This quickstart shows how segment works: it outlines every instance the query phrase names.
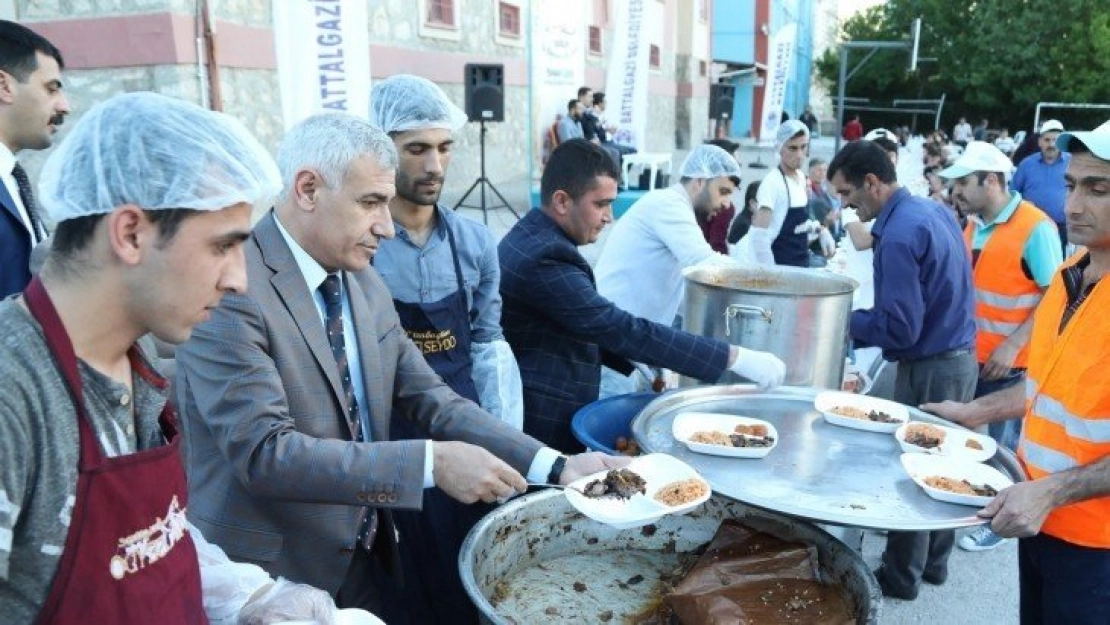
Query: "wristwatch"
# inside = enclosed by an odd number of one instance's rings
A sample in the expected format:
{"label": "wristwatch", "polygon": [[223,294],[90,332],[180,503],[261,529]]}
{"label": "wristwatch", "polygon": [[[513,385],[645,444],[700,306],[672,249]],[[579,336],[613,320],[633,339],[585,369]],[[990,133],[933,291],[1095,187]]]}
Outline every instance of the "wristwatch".
{"label": "wristwatch", "polygon": [[565,468],[567,461],[567,456],[560,455],[553,463],[547,479],[547,483],[553,485],[559,485],[561,476]]}

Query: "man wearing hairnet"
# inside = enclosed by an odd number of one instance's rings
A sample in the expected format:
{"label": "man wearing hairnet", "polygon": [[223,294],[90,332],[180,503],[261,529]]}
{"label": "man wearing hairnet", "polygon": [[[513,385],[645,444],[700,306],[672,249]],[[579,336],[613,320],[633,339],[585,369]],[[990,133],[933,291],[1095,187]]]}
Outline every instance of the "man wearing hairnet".
{"label": "man wearing hairnet", "polygon": [[[717,264],[736,265],[735,261],[714,251],[705,239],[697,222],[697,216],[707,219],[728,206],[733,192],[740,183],[740,167],[733,155],[716,145],[702,144],[693,149],[682,164],[679,182],[665,189],[653,190],[642,197],[617,221],[608,237],[595,268],[598,293],[629,314],[665,325],[672,325],[684,298],[684,270],[699,265]],[[636,392],[644,379],[636,373],[628,376],[603,366],[600,397]]]}
{"label": "man wearing hairnet", "polygon": [[[395,189],[397,153],[391,138],[364,119],[345,113],[326,113],[304,119],[287,132],[277,154],[284,187],[274,207],[254,227],[244,249],[251,290],[228,295],[177,352],[176,402],[186,427],[185,453],[191,496],[190,519],[232,557],[253,560],[271,572],[333,592],[340,607],[365,607],[392,624],[419,620],[398,590],[400,554],[415,539],[395,533],[392,511],[420,509],[425,488],[438,487],[461,503],[490,502],[525,491],[526,481],[568,483],[581,476],[625,465],[627,460],[595,453],[565,457],[489,414],[445,384],[406,335],[384,284],[370,265],[382,241],[395,236],[389,205]],[[410,420],[429,436],[422,440],[392,440],[391,414]]]}
{"label": "man wearing hairnet", "polygon": [[170,343],[182,343],[226,293],[243,292],[247,285],[241,245],[248,235],[252,205],[269,199],[279,186],[277,171],[268,153],[235,121],[191,104],[149,93],[119,95],[89,110],[44,165],[39,202],[58,224],[53,245],[42,271],[19,297],[0,302],[0,463],[0,612],[6,622],[185,623],[303,620],[332,623],[334,604],[326,592],[272,579],[258,566],[234,563],[187,522],[188,494],[179,449],[178,421],[167,403],[167,383],[136,341],[147,332]]}
{"label": "man wearing hairnet", "polygon": [[[809,218],[808,205],[807,179],[802,167],[809,145],[809,129],[799,120],[787,120],[781,124],[776,135],[775,149],[780,159],[779,165],[765,176],[760,185],[757,197],[759,208],[754,217],[748,235],[752,252],[759,263],[806,267],[810,265],[809,244],[823,234],[823,227],[818,222]],[[824,235],[831,244],[831,238],[824,229]],[[832,253],[834,245],[828,245],[828,254]]]}
{"label": "man wearing hairnet", "polygon": [[[520,430],[523,426],[523,402],[519,370],[501,329],[500,273],[495,240],[486,226],[462,217],[438,202],[453,152],[453,135],[466,121],[466,116],[431,80],[411,75],[396,75],[376,83],[371,93],[370,122],[389,134],[397,150],[396,194],[388,204],[397,237],[382,241],[373,265],[389,289],[403,329],[431,366],[453,390]],[[462,586],[457,567],[458,552],[468,531],[491,507],[481,503],[466,505],[453,500],[437,488],[425,491],[423,509],[393,514],[407,547],[401,551],[407,593],[420,594],[424,600],[412,604],[435,613],[418,620],[446,622],[474,621],[478,617]],[[414,427],[410,421],[395,415],[390,428],[393,439],[429,438],[429,433]]]}

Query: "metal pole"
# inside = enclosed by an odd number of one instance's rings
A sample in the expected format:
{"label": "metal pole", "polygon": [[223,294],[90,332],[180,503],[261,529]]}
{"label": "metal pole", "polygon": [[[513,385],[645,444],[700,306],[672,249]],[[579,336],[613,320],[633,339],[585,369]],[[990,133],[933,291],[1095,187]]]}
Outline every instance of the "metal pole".
{"label": "metal pole", "polygon": [[934,130],[938,130],[942,111],[946,98],[946,93],[942,93],[937,109],[936,115],[935,119]]}
{"label": "metal pole", "polygon": [[835,136],[834,151],[839,152],[841,145],[842,129],[844,125],[844,104],[846,80],[848,53],[848,47],[842,44],[839,47],[840,64],[839,65],[837,126],[834,130]]}

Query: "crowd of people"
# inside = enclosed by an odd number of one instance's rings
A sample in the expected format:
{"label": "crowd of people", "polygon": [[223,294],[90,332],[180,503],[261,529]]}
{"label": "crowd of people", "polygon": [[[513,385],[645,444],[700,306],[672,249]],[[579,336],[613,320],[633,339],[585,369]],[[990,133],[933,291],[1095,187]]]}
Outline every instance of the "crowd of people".
{"label": "crowd of people", "polygon": [[[686,269],[762,264],[820,268],[845,245],[873,254],[874,304],[851,313],[848,335],[898,365],[892,399],[987,432],[1019,457],[1029,479],[1005,490],[979,513],[986,524],[958,544],[981,551],[1018,536],[1022,622],[1106,623],[1110,616],[1110,396],[1098,367],[1110,350],[1110,333],[1098,308],[1109,296],[1100,279],[1110,266],[1110,123],[1090,132],[1070,132],[1051,119],[1036,132],[1039,151],[1015,163],[1015,149],[960,119],[951,146],[943,133],[930,136],[923,156],[928,189],[914,194],[896,176],[904,132],[865,131],[857,116],[844,131],[849,143],[828,162],[808,155],[816,117],[783,121],[775,139],[777,166],[743,192],[737,144],[720,138],[690,150],[673,185],[645,193],[614,226],[594,267],[579,252],[612,223],[624,147],[604,118],[605,94],[584,88],[569,102],[541,176],[540,203],[500,239],[440,203],[456,133],[467,117],[437,85],[421,77],[400,74],[375,83],[367,118],[342,113],[314,114],[286,131],[274,160],[237,120],[179,100],[146,92],[117,95],[90,107],[48,157],[35,190],[17,158],[23,150],[46,150],[71,109],[63,87],[64,60],[55,45],[20,24],[0,20],[0,327],[0,610],[15,622],[331,622],[339,608],[371,611],[389,623],[477,622],[459,575],[459,553],[466,533],[491,507],[533,484],[561,484],[630,460],[585,450],[570,432],[573,413],[599,398],[646,388],[642,367],[661,367],[710,383],[736,376],[766,389],[782,384],[787,366],[776,356],[676,328]],[[955,533],[890,531],[877,578],[884,595],[912,601],[923,584],[945,584]],[[172,379],[165,376],[154,342],[172,346]]]}

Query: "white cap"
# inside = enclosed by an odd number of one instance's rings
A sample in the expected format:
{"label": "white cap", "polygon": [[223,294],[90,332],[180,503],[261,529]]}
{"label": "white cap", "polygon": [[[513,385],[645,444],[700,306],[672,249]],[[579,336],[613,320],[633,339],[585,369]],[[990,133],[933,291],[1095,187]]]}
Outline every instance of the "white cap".
{"label": "white cap", "polygon": [[1047,132],[1064,132],[1064,126],[1059,120],[1051,119],[1044,122],[1041,126],[1039,133],[1043,134]]}
{"label": "white cap", "polygon": [[1083,143],[1092,154],[1101,159],[1110,161],[1110,121],[1107,121],[1093,131],[1077,132],[1063,132],[1056,140],[1057,147],[1063,151],[1068,151],[1072,140],[1077,140]]}
{"label": "white cap", "polygon": [[1005,154],[991,143],[980,141],[973,141],[968,143],[961,155],[955,159],[951,166],[939,172],[939,176],[949,179],[957,179],[976,172],[991,172],[1010,173],[1013,168],[1013,163]]}
{"label": "white cap", "polygon": [[863,138],[864,140],[873,141],[878,138],[885,138],[893,141],[898,142],[898,137],[891,131],[884,128],[876,128],[866,134]]}

